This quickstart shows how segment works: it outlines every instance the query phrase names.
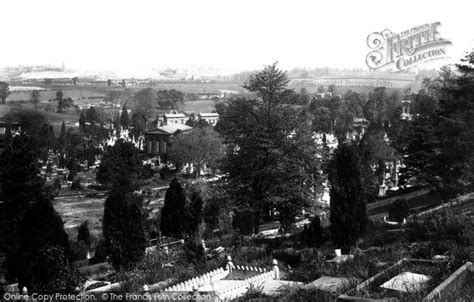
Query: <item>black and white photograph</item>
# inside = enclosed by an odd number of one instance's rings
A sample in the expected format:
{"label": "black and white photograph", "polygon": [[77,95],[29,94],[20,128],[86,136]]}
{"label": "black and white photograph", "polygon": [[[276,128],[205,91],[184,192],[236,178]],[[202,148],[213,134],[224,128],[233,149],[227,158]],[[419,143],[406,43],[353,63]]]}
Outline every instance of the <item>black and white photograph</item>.
{"label": "black and white photograph", "polygon": [[5,0],[0,3],[0,290],[0,302],[117,302],[121,301],[268,302],[292,301],[341,302],[411,301],[430,302],[473,302],[474,298],[474,2],[466,0],[445,1],[179,0]]}

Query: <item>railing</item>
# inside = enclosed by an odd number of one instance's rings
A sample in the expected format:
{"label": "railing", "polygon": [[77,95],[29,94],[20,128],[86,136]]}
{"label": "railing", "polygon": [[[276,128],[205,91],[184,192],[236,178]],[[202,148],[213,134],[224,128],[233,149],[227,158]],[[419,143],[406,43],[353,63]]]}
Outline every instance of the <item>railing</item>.
{"label": "railing", "polygon": [[[241,296],[245,294],[251,286],[257,288],[263,285],[266,281],[274,279],[275,275],[274,271],[267,271],[269,272],[264,272],[255,276],[245,279],[240,282],[236,283],[235,286],[229,287],[225,289],[220,291],[216,291],[217,297],[221,300],[231,300]],[[253,268],[245,267],[245,270],[256,271],[262,272],[262,268]]]}
{"label": "railing", "polygon": [[216,281],[224,279],[229,273],[229,271],[222,268],[219,268],[212,271],[202,275],[185,281],[167,288],[163,291],[192,291],[197,286],[201,286],[205,284],[209,284]]}

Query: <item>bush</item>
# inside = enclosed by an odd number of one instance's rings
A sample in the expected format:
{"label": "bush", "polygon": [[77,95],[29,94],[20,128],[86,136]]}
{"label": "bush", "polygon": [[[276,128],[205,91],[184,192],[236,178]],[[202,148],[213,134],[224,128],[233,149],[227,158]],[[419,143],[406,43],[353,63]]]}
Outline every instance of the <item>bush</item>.
{"label": "bush", "polygon": [[232,225],[234,229],[240,231],[238,232],[244,235],[248,235],[253,234],[254,230],[254,221],[255,221],[253,212],[251,211],[246,211],[242,212],[236,212],[233,218]]}
{"label": "bush", "polygon": [[91,243],[91,236],[89,228],[88,222],[87,220],[82,223],[81,224],[78,229],[78,233],[77,240],[79,241],[83,241],[88,247]]}
{"label": "bush", "polygon": [[187,263],[191,263],[195,264],[204,263],[205,261],[205,253],[203,248],[201,244],[196,244],[194,241],[190,240],[186,240],[183,248],[184,250],[185,258]]}
{"label": "bush", "polygon": [[462,245],[469,245],[474,240],[474,231],[473,224],[469,217],[465,215],[453,213],[450,209],[428,214],[422,217],[415,217],[413,222],[408,224],[406,228],[406,237],[409,242],[422,241],[428,241],[430,240],[435,241],[450,240]]}
{"label": "bush", "polygon": [[360,244],[360,248],[367,248],[376,246],[379,247],[383,247],[389,244],[395,243],[397,241],[403,239],[402,234],[394,231],[388,231],[396,227],[394,226],[383,223],[369,220],[367,228],[367,233],[364,235],[362,243]]}
{"label": "bush", "polygon": [[361,161],[356,145],[340,144],[334,153],[334,155],[330,162],[328,172],[328,177],[330,184],[330,223],[331,239],[336,246],[342,248],[348,248],[355,245],[366,229],[367,219],[366,201],[367,197],[361,180],[362,176],[360,167]]}
{"label": "bush", "polygon": [[409,212],[409,207],[408,202],[404,199],[399,199],[394,201],[390,207],[388,212],[389,214],[389,218],[391,221],[395,221],[400,223],[408,216]]}
{"label": "bush", "polygon": [[308,301],[329,302],[336,301],[338,296],[350,288],[350,286],[345,287],[340,289],[336,292],[329,292],[325,291],[312,287],[292,287],[284,288],[282,294],[278,296],[278,301],[298,301],[303,302]]}
{"label": "bush", "polygon": [[321,226],[320,220],[319,216],[315,216],[312,221],[308,228],[306,225],[302,233],[302,240],[303,242],[306,246],[314,248],[319,246],[324,243],[325,239],[327,238],[323,228]]}
{"label": "bush", "polygon": [[140,172],[140,178],[143,179],[148,179],[153,177],[154,173],[154,172],[150,164],[145,164],[147,165],[143,165],[142,168]]}
{"label": "bush", "polygon": [[249,266],[263,267],[270,266],[272,260],[267,250],[264,246],[246,246],[239,249],[235,249],[230,253],[232,256],[234,264],[245,264]]}
{"label": "bush", "polygon": [[467,261],[474,261],[473,257],[474,255],[470,255],[472,249],[470,246],[466,247],[460,246],[453,241],[447,240],[440,241],[430,241],[417,243],[410,245],[410,255],[412,258],[427,259],[432,259],[433,256],[438,255],[442,255],[449,256],[461,265]]}
{"label": "bush", "polygon": [[95,264],[99,263],[104,262],[106,258],[108,253],[107,252],[106,243],[104,239],[102,237],[98,242],[96,247],[94,257],[89,260],[90,264]]}
{"label": "bush", "polygon": [[79,177],[75,177],[72,182],[71,186],[71,190],[78,190],[82,189],[81,180]]}
{"label": "bush", "polygon": [[275,250],[272,254],[273,257],[286,264],[294,267],[300,265],[302,261],[302,257],[296,250],[292,248],[287,248],[289,249],[285,249]]}
{"label": "bush", "polygon": [[70,249],[71,257],[73,261],[78,261],[86,259],[87,255],[88,248],[86,244],[82,241],[78,242],[74,241],[70,241]]}

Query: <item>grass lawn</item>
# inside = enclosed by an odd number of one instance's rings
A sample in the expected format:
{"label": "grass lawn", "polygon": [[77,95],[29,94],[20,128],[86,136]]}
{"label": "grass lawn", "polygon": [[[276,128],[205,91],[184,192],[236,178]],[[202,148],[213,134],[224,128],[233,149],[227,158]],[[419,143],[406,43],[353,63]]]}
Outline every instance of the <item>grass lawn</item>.
{"label": "grass lawn", "polygon": [[[50,100],[54,100],[56,97],[56,91],[62,90],[63,94],[63,98],[71,97],[73,100],[82,99],[93,97],[93,98],[105,96],[105,92],[96,90],[76,89],[70,89],[60,88],[52,90],[42,90],[39,94],[39,98],[40,102],[46,102]],[[7,101],[8,102],[28,101],[31,100],[31,91],[14,91],[8,96]]]}
{"label": "grass lawn", "polygon": [[212,100],[195,100],[193,101],[187,101],[185,102],[184,111],[192,113],[209,113],[215,110],[215,102]]}
{"label": "grass lawn", "polygon": [[75,195],[64,195],[60,194],[53,202],[53,205],[63,220],[65,229],[71,239],[75,239],[77,236],[77,227],[83,222],[87,220],[89,221],[90,232],[97,236],[102,233],[102,219],[105,200],[105,197],[100,198],[88,197],[84,194],[79,193]]}

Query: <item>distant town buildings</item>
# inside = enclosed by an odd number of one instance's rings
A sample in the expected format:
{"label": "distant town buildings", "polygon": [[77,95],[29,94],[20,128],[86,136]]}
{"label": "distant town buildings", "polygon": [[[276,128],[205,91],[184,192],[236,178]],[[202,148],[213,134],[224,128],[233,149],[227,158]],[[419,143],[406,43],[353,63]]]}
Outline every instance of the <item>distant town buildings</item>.
{"label": "distant town buildings", "polygon": [[199,113],[198,116],[198,120],[203,120],[207,122],[209,124],[213,126],[215,126],[219,118],[219,114],[217,113]]}
{"label": "distant town buildings", "polygon": [[163,117],[163,121],[164,125],[181,124],[185,124],[188,119],[188,118],[184,113],[180,113],[176,111],[172,111],[169,113],[165,113]]}

